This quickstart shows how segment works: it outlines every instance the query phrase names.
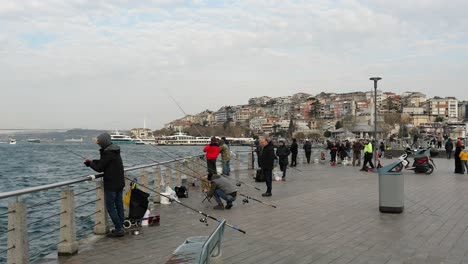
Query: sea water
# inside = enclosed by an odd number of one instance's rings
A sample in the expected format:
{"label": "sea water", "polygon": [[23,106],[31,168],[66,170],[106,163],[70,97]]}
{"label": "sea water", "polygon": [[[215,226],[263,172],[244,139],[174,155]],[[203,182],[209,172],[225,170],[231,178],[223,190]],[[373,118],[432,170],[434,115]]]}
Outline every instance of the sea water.
{"label": "sea water", "polygon": [[[96,173],[84,165],[82,156],[94,159],[99,159],[99,146],[93,143],[32,143],[19,141],[16,145],[0,144],[0,192],[4,192],[16,190],[74,179]],[[26,202],[27,208],[28,237],[30,250],[29,254],[32,261],[36,260],[54,251],[59,240],[59,216],[55,216],[43,221],[37,222],[42,219],[60,213],[59,193],[68,187],[64,187],[20,196],[19,200]],[[141,145],[121,145],[121,154],[125,167],[154,163],[154,161],[165,161],[188,156],[202,154],[202,146],[163,146]],[[79,207],[76,211],[76,228],[78,240],[79,239],[93,232],[94,218],[95,204],[91,202],[88,206]],[[18,198],[0,199],[0,252],[7,249],[8,211],[8,203]],[[75,206],[79,206],[88,202],[95,200],[94,183],[90,182],[85,182],[72,185],[75,194],[89,190],[90,192],[75,196]],[[6,263],[6,251],[0,254],[0,263]],[[136,171],[129,175],[139,176],[140,172]],[[235,147],[231,150],[243,149]]]}

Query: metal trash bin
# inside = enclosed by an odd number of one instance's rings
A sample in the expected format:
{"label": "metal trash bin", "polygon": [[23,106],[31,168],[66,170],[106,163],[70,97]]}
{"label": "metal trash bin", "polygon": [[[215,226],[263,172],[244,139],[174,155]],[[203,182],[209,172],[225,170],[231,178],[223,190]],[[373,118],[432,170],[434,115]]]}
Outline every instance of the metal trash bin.
{"label": "metal trash bin", "polygon": [[399,214],[403,212],[404,208],[404,179],[401,170],[401,160],[383,167],[378,170],[379,176],[379,211],[382,213]]}

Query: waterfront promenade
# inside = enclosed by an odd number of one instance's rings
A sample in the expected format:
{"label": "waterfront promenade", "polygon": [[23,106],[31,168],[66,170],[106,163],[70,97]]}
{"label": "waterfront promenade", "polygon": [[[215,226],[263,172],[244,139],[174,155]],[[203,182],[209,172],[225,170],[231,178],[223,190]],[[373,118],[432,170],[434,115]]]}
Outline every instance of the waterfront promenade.
{"label": "waterfront promenade", "polygon": [[[286,263],[468,263],[468,175],[453,175],[453,162],[442,158],[434,160],[438,166],[433,175],[415,174],[411,171],[405,171],[405,212],[400,215],[380,214],[378,210],[378,174],[360,172],[358,167],[332,167],[320,164],[300,165],[297,170],[289,169],[286,182],[273,182],[273,196],[269,198],[261,197],[260,192],[246,186],[240,187],[240,192],[272,203],[278,206],[277,210],[253,201],[244,205],[240,196],[231,210],[215,211],[210,208],[216,204],[201,203],[203,196],[196,187],[190,190],[190,198],[181,201],[220,218],[226,218],[228,222],[247,231],[245,235],[226,227],[222,247],[223,263],[253,263],[257,264]],[[57,262],[70,264],[89,263],[164,263],[178,245],[191,235],[207,235],[217,226],[217,222],[208,219],[209,227],[200,222],[201,215],[176,204],[166,206],[156,205],[153,211],[161,216],[161,226],[144,227],[138,236],[128,235],[120,239],[102,238],[95,243],[80,247],[80,251],[76,256],[59,258]],[[240,179],[264,189],[264,183],[256,183],[245,174]],[[384,163],[390,162],[385,158]]]}

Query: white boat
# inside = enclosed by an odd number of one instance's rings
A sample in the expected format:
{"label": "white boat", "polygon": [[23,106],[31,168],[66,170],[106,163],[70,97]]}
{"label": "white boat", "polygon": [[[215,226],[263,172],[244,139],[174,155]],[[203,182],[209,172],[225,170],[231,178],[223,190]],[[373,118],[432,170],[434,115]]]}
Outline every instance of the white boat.
{"label": "white boat", "polygon": [[83,142],[83,138],[77,139],[72,138],[70,139],[66,139],[63,141],[68,142]]}
{"label": "white boat", "polygon": [[117,131],[116,131],[112,133],[111,134],[111,142],[115,144],[135,144],[135,142],[130,136],[121,134]]}
{"label": "white boat", "polygon": [[10,139],[9,144],[14,145],[17,143],[15,139]]}
{"label": "white boat", "polygon": [[170,136],[165,136],[159,137],[155,139],[156,144],[161,145],[205,145],[210,143],[210,138],[208,137],[196,137],[188,135],[185,133],[179,132],[175,134]]}

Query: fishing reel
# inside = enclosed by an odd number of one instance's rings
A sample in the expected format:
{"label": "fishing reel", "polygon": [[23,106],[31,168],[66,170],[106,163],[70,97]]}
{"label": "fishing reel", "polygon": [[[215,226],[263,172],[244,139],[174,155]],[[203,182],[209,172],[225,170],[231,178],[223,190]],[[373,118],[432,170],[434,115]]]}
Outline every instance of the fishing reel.
{"label": "fishing reel", "polygon": [[205,223],[206,226],[208,226],[207,219],[205,216],[204,218],[200,218],[199,220],[201,223]]}
{"label": "fishing reel", "polygon": [[247,203],[249,203],[249,199],[245,198],[242,200],[243,205]]}
{"label": "fishing reel", "polygon": [[241,185],[241,183],[236,183],[236,186],[240,187]]}

